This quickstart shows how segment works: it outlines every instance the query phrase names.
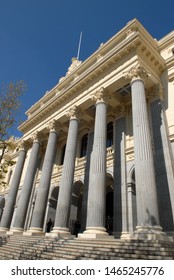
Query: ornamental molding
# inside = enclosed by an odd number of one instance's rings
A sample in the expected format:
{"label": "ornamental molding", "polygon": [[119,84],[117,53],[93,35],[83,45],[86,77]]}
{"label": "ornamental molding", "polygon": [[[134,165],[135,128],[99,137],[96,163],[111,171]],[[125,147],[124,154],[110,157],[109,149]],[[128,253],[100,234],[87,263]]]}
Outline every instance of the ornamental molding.
{"label": "ornamental molding", "polygon": [[124,78],[129,80],[133,81],[137,79],[141,79],[143,80],[148,79],[151,75],[144,67],[139,64],[137,65],[136,65],[130,68],[128,71],[124,72],[123,73]]}

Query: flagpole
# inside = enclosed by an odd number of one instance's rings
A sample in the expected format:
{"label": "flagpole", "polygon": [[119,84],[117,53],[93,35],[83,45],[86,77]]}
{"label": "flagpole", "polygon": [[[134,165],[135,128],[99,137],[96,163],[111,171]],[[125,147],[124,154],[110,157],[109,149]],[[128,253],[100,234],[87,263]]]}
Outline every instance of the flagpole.
{"label": "flagpole", "polygon": [[78,46],[77,59],[79,60],[80,51],[81,45],[82,35],[82,31],[80,34],[79,45]]}

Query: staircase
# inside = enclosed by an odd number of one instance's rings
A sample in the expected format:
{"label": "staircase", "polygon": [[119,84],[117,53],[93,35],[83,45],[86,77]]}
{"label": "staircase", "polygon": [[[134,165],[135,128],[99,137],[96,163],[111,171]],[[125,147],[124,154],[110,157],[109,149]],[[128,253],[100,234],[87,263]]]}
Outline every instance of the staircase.
{"label": "staircase", "polygon": [[42,236],[34,236],[30,237],[18,235],[9,236],[0,236],[0,260],[13,260],[51,260],[124,260],[129,259],[162,260],[174,260],[174,242],[167,242],[155,240],[151,241],[145,240],[132,240],[106,239],[82,239],[71,237],[72,238],[52,239],[46,238]]}

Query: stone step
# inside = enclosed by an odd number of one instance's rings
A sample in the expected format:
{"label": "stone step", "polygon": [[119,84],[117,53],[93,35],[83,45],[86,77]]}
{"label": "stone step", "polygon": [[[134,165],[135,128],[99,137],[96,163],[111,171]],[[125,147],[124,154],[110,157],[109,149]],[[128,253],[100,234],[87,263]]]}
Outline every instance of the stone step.
{"label": "stone step", "polygon": [[46,259],[50,260],[73,259],[83,260],[92,259],[96,260],[99,259],[103,260],[134,259],[160,259],[158,260],[167,259],[174,259],[174,244],[170,242],[155,241],[129,240],[121,240],[109,239],[105,240],[101,239],[93,240],[95,239],[82,239],[78,238],[54,239],[46,238],[42,236],[33,237],[14,235],[9,237],[5,238],[7,242],[0,246],[0,259]]}

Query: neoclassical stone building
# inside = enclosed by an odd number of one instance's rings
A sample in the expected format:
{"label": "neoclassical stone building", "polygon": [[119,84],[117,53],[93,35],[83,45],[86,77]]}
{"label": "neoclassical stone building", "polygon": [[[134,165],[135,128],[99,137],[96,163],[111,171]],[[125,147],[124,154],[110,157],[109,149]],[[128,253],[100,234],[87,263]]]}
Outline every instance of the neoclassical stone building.
{"label": "neoclassical stone building", "polygon": [[19,130],[23,132],[23,138],[16,140],[16,150],[8,154],[17,163],[10,168],[6,176],[7,187],[1,186],[0,201],[0,231],[10,234],[19,233],[29,235],[40,233],[46,234],[46,225],[50,217],[54,222],[54,226],[48,236],[59,236],[73,234],[78,230],[80,238],[91,238],[114,236],[118,238],[166,238],[174,233],[174,79],[174,32],[170,33],[157,42],[138,21],[134,19],[108,41],[100,46],[89,58],[82,62],[74,58],[65,76],[59,80],[58,84],[48,92],[26,112],[28,118],[20,125]]}

